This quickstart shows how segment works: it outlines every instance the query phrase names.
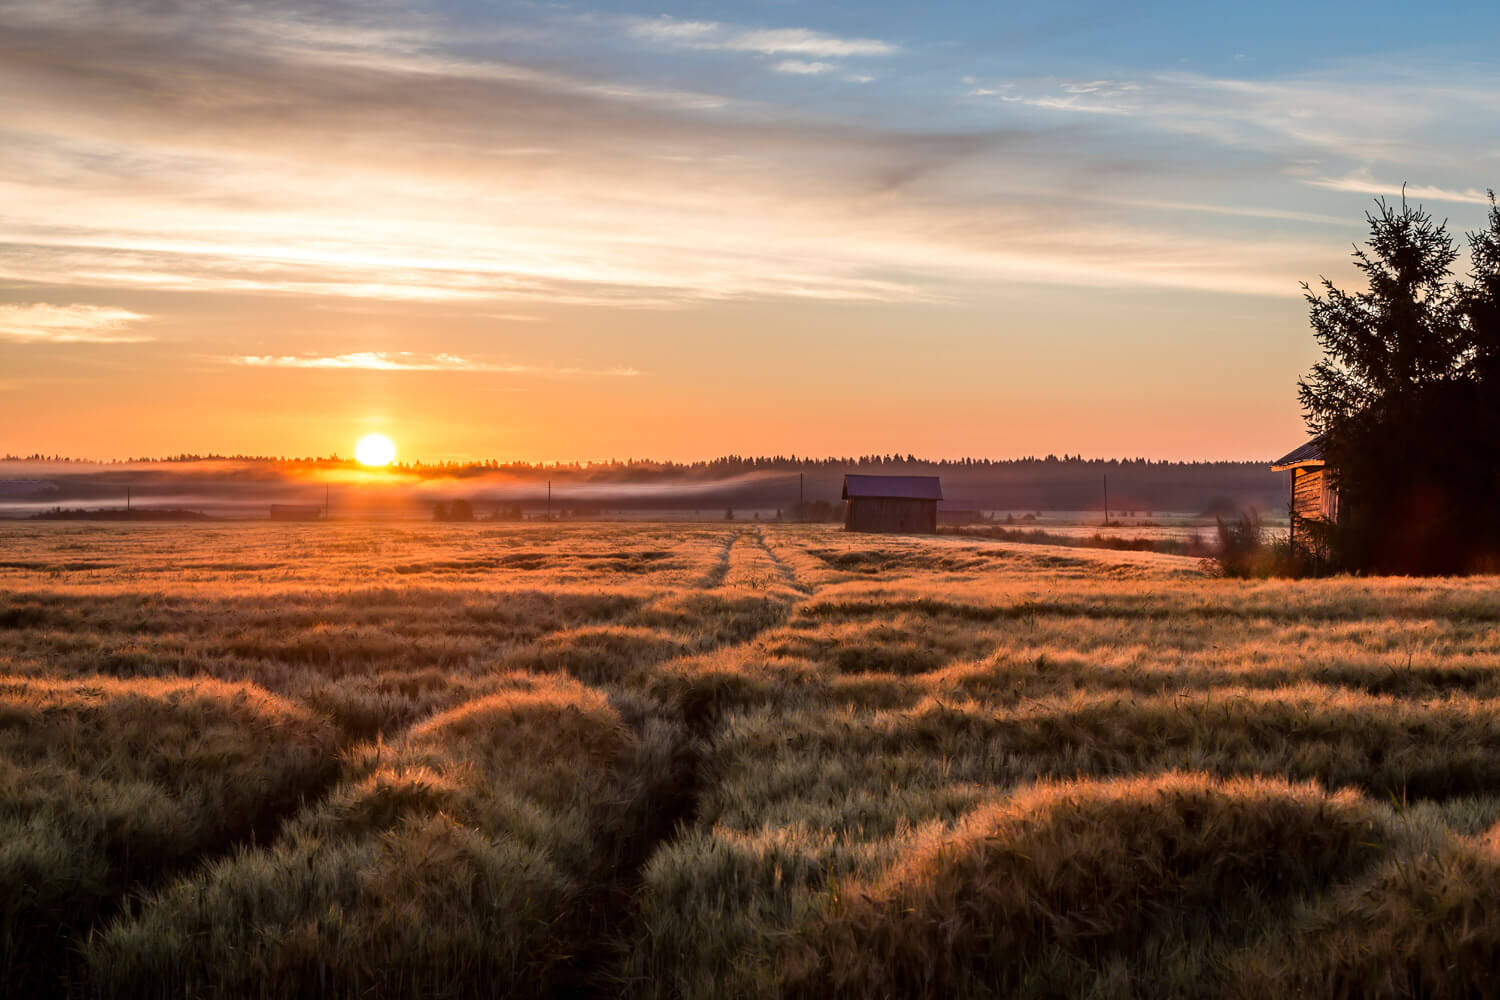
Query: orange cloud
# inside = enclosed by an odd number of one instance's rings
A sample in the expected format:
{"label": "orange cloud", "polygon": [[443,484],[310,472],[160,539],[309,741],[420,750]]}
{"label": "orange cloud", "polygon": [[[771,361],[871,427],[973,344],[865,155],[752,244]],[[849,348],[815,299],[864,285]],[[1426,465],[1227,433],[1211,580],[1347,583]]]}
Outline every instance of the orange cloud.
{"label": "orange cloud", "polygon": [[591,369],[575,367],[545,368],[527,365],[484,362],[449,354],[422,354],[411,352],[373,352],[367,351],[324,356],[314,355],[257,356],[247,355],[234,358],[235,363],[253,367],[380,371],[389,372],[449,372],[634,377],[642,374],[634,368]]}
{"label": "orange cloud", "polygon": [[24,342],[77,343],[138,343],[152,340],[148,335],[130,332],[127,328],[149,317],[121,308],[76,304],[61,306],[42,303],[26,304],[0,304],[0,338]]}

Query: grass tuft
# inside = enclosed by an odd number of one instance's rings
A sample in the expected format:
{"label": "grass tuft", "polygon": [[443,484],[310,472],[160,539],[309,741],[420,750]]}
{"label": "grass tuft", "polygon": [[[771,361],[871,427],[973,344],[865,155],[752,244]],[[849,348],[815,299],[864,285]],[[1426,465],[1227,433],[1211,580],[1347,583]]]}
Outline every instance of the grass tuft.
{"label": "grass tuft", "polygon": [[[940,997],[944,996],[1087,995],[1105,975],[1119,975],[1122,963],[1133,982],[1148,983],[1170,971],[1155,967],[1155,944],[1165,933],[1181,950],[1214,948],[1237,940],[1275,904],[1311,894],[1367,866],[1379,855],[1382,833],[1374,811],[1351,793],[1328,794],[1318,787],[1261,779],[1217,782],[1198,775],[1173,774],[1160,777],[1037,786],[976,810],[951,830],[928,830],[882,880],[870,886],[847,886],[825,921],[814,930],[796,976],[800,991],[822,995]],[[1198,995],[1212,995],[1207,983],[1199,983]]]}
{"label": "grass tuft", "polygon": [[272,834],[277,823],[304,799],[319,796],[336,774],[335,731],[317,714],[251,686],[204,680],[126,681],[104,678],[68,681],[0,676],[0,882],[0,975],[17,991],[52,989],[73,974],[68,951],[118,907],[130,890],[156,884],[175,871],[238,842]]}

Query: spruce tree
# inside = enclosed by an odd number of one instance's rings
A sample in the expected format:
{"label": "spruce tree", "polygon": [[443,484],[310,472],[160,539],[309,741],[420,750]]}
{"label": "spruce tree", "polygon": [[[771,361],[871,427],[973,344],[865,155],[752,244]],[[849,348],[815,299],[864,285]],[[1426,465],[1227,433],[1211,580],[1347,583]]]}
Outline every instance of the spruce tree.
{"label": "spruce tree", "polygon": [[1368,285],[1362,292],[1344,292],[1325,277],[1320,295],[1305,286],[1312,326],[1326,355],[1299,384],[1299,396],[1308,423],[1337,479],[1340,503],[1339,525],[1321,530],[1337,562],[1354,571],[1433,573],[1468,571],[1499,550],[1495,500],[1499,498],[1493,414],[1500,401],[1500,338],[1492,312],[1500,289],[1500,217],[1492,212],[1490,230],[1469,236],[1475,267],[1472,287],[1453,283],[1451,272],[1460,252],[1447,227],[1404,199],[1398,208],[1381,200],[1367,218],[1371,234],[1365,247],[1355,249],[1354,258]]}
{"label": "spruce tree", "polygon": [[1500,386],[1500,209],[1491,190],[1488,228],[1469,235],[1472,284],[1463,287],[1460,294],[1464,323],[1465,348],[1469,352],[1474,377],[1492,386]]}

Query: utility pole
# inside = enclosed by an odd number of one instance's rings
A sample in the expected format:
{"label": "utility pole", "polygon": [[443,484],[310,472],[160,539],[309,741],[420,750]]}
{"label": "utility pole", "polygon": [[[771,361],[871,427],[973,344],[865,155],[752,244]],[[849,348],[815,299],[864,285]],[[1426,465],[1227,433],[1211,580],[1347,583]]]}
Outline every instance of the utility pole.
{"label": "utility pole", "polygon": [[546,519],[550,522],[552,519],[552,483],[550,478],[547,483],[547,496]]}
{"label": "utility pole", "polygon": [[1104,501],[1104,520],[1105,526],[1108,526],[1110,518],[1109,515],[1108,489],[1108,478],[1106,473],[1103,477]]}
{"label": "utility pole", "polygon": [[798,521],[806,521],[806,511],[804,489],[804,473],[799,472],[799,490]]}
{"label": "utility pole", "polygon": [[330,500],[329,502],[330,492],[330,485],[325,483],[325,501],[323,515],[324,521],[328,520],[329,516]]}
{"label": "utility pole", "polygon": [[127,512],[131,512],[131,489],[127,485]]}

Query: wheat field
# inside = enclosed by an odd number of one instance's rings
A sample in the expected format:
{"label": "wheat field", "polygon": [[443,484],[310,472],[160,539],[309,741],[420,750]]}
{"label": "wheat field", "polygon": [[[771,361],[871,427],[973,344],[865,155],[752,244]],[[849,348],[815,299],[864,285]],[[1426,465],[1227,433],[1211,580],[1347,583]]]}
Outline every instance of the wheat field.
{"label": "wheat field", "polygon": [[1215,578],[1194,558],[966,539],[849,535],[830,527],[745,524],[12,524],[0,524],[0,968],[12,995],[87,997],[896,997],[1468,997],[1487,993],[1500,965],[1500,587],[1496,578],[1239,581]]}

